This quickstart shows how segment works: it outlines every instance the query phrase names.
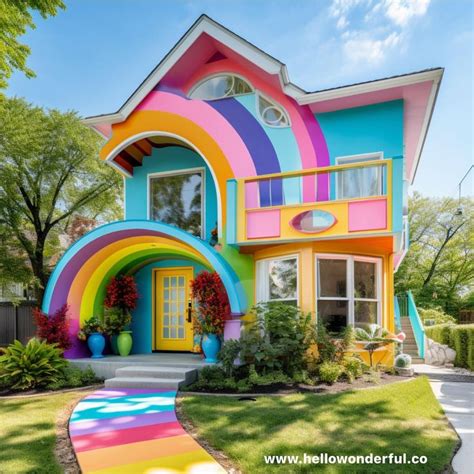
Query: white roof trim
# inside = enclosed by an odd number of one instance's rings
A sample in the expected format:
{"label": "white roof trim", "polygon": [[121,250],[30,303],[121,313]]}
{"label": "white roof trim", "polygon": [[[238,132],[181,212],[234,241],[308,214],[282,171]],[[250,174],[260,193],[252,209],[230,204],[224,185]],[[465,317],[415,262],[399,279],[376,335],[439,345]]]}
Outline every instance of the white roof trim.
{"label": "white roof trim", "polygon": [[278,75],[282,89],[289,96],[296,98],[305,92],[295,85],[290,83],[286,66],[282,63],[203,14],[185,34],[163,60],[116,113],[95,116],[84,119],[83,123],[91,126],[106,123],[112,124],[124,121],[164,76],[177,62],[201,34],[205,33],[227,46],[271,75]]}
{"label": "white roof trim", "polygon": [[319,92],[309,93],[301,96],[296,99],[300,105],[307,105],[320,102],[361,94],[392,88],[414,84],[429,81],[440,81],[443,73],[442,69],[422,72],[402,76],[363,83]]}
{"label": "white roof trim", "polygon": [[434,107],[438,93],[443,74],[443,70],[438,71],[433,71],[438,73],[433,80],[433,82],[431,90],[426,109],[421,131],[419,135],[419,138],[413,162],[408,179],[409,179],[410,184],[413,184],[423,148],[434,109]]}

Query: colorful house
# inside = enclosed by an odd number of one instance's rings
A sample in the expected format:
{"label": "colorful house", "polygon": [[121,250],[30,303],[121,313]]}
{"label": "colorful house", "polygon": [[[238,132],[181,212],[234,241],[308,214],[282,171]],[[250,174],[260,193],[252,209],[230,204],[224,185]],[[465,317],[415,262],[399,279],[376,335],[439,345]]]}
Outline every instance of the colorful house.
{"label": "colorful house", "polygon": [[[67,302],[72,313],[71,332],[76,333],[82,321],[101,313],[106,283],[116,274],[134,274],[141,297],[133,315],[134,353],[146,354],[155,351],[193,351],[193,331],[188,312],[190,306],[189,281],[204,268],[219,272],[229,298],[233,318],[226,323],[225,338],[237,337],[253,304],[263,301],[283,301],[300,306],[336,331],[350,325],[376,323],[395,331],[394,274],[408,247],[407,189],[414,179],[443,72],[440,68],[308,93],[290,81],[284,64],[206,16],[201,16],[116,113],[90,117],[84,121],[106,139],[99,158],[124,176],[124,220],[99,227],[74,244],[59,262],[47,287],[43,309],[50,314]],[[85,348],[78,343],[68,354],[71,359],[85,355]]]}

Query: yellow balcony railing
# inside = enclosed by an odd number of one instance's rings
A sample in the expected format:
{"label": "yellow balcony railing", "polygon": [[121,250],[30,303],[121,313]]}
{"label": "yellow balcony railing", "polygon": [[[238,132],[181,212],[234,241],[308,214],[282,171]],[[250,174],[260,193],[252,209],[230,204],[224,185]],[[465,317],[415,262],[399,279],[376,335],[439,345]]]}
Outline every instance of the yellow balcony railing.
{"label": "yellow balcony railing", "polygon": [[228,239],[229,243],[244,244],[272,241],[291,241],[303,239],[390,232],[392,223],[392,159],[371,161],[271,174],[232,180],[228,184]]}

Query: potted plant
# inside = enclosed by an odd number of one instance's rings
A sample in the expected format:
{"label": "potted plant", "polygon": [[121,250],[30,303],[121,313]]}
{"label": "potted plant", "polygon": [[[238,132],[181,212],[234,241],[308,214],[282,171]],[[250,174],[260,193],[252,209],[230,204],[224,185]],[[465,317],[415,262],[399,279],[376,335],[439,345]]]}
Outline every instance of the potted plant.
{"label": "potted plant", "polygon": [[118,328],[117,346],[120,356],[129,356],[133,344],[132,335],[132,331],[127,329],[131,321],[131,311],[136,308],[136,304],[138,299],[138,294],[135,281],[132,276],[120,275],[112,278],[106,289],[106,297],[104,302],[104,306],[109,309],[114,309],[115,319],[115,332]]}
{"label": "potted plant", "polygon": [[[121,309],[116,307],[106,308],[104,312],[105,320],[105,332],[109,335],[111,347],[113,354],[118,355],[119,353],[118,342],[118,338],[121,332],[125,333],[127,328],[131,322],[131,315],[129,312],[125,312]],[[122,348],[124,345],[122,340],[122,342]]]}
{"label": "potted plant", "polygon": [[230,307],[226,291],[218,274],[213,272],[202,271],[191,283],[192,295],[197,304],[197,310],[194,315],[194,327],[196,332],[201,335],[201,344],[205,357],[205,361],[211,363],[216,363],[221,344],[221,339],[224,329],[225,322],[230,316]]}
{"label": "potted plant", "polygon": [[103,324],[96,316],[92,316],[91,318],[86,321],[79,332],[77,336],[79,340],[86,341],[91,352],[92,353],[91,358],[103,358],[103,351],[105,347],[104,328]]}

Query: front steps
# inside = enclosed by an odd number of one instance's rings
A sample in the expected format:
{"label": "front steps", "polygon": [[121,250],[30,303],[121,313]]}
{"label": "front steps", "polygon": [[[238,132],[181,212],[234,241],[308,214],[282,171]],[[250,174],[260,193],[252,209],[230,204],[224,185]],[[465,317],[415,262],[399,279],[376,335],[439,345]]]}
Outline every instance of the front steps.
{"label": "front steps", "polygon": [[133,388],[162,389],[164,388],[177,390],[179,387],[191,384],[197,379],[197,368],[190,368],[163,366],[129,366],[117,369],[113,378],[106,379],[104,383],[106,388]]}
{"label": "front steps", "polygon": [[411,356],[413,364],[424,364],[424,359],[420,358],[418,354],[418,349],[409,317],[400,317],[401,322],[402,330],[406,335],[406,339],[403,343],[403,352]]}

